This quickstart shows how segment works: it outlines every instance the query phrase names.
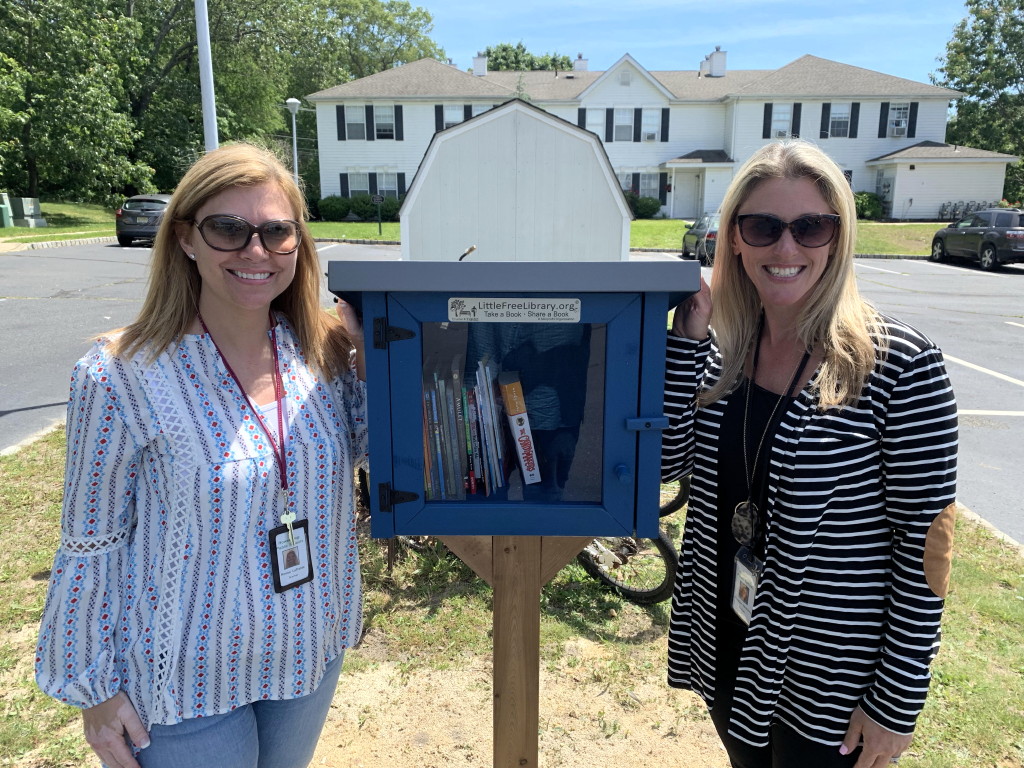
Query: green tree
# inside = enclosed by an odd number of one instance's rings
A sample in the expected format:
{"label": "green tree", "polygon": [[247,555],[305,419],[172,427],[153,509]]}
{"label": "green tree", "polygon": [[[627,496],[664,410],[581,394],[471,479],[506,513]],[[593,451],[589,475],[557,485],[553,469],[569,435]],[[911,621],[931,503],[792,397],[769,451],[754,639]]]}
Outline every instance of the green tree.
{"label": "green tree", "polygon": [[[955,27],[939,69],[941,77],[932,76],[935,83],[962,92],[965,96],[956,103],[954,117],[947,127],[947,141],[1005,153],[1024,158],[1024,64],[1024,0],[966,0],[968,15]],[[1014,201],[1024,198],[1024,161],[1008,166],[1003,196]]]}
{"label": "green tree", "polygon": [[522,41],[514,45],[507,43],[501,43],[495,46],[488,46],[484,53],[488,57],[487,68],[492,71],[516,71],[553,70],[566,71],[572,69],[573,63],[570,57],[556,53],[544,54],[539,56],[529,52]]}
{"label": "green tree", "polygon": [[2,171],[4,186],[27,197],[44,196],[110,202],[111,188],[149,185],[150,169],[127,158],[135,136],[134,126],[123,112],[123,90],[115,50],[120,37],[132,35],[121,17],[112,11],[107,0],[8,0],[0,6],[0,48],[13,63],[0,95],[8,125],[18,128],[6,144]]}

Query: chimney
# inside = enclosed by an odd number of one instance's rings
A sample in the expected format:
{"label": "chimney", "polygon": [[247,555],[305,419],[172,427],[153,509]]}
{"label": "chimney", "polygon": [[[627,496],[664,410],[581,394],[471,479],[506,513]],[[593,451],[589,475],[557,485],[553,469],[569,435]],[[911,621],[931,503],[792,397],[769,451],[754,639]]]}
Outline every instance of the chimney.
{"label": "chimney", "polygon": [[488,58],[486,54],[482,52],[478,52],[476,57],[473,60],[473,74],[476,76],[486,76],[488,73],[487,66]]}
{"label": "chimney", "polygon": [[706,61],[708,65],[708,69],[705,73],[703,64],[701,68],[705,75],[711,77],[724,77],[726,74],[726,59],[727,53],[721,50],[721,46],[716,46],[715,51],[706,57]]}
{"label": "chimney", "polygon": [[588,60],[582,57],[582,53],[578,53],[578,57],[573,63],[573,71],[588,71]]}

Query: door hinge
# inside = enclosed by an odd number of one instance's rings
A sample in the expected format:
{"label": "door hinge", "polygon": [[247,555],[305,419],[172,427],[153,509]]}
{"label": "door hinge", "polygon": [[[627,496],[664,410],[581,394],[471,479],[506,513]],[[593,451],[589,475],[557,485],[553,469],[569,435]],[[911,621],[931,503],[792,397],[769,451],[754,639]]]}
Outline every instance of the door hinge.
{"label": "door hinge", "polygon": [[386,318],[382,317],[374,318],[373,325],[373,345],[375,349],[386,349],[388,344],[393,341],[407,340],[415,337],[415,331],[403,328],[388,325]]}
{"label": "door hinge", "polygon": [[393,512],[394,505],[414,501],[419,499],[419,494],[415,492],[393,490],[390,483],[380,483],[378,486],[379,508],[381,512]]}

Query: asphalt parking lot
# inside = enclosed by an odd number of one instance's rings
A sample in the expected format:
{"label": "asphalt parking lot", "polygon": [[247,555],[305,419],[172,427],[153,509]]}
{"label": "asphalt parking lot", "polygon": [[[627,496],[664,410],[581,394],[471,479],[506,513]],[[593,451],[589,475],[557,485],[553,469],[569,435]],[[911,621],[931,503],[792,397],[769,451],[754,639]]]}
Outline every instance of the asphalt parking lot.
{"label": "asphalt parking lot", "polygon": [[[925,260],[863,259],[857,262],[858,283],[864,295],[883,311],[910,323],[931,337],[942,348],[957,395],[961,426],[959,501],[1017,542],[1024,542],[1024,516],[1020,511],[1018,475],[1024,470],[1024,266],[1015,266],[990,274],[968,265],[933,263]],[[5,330],[0,342],[0,452],[63,420],[71,366],[88,348],[91,336],[127,323],[137,314],[145,288],[150,248],[141,245],[125,248],[109,242],[0,253],[0,320]],[[400,248],[324,243],[319,245],[322,263],[334,260],[400,258]]]}

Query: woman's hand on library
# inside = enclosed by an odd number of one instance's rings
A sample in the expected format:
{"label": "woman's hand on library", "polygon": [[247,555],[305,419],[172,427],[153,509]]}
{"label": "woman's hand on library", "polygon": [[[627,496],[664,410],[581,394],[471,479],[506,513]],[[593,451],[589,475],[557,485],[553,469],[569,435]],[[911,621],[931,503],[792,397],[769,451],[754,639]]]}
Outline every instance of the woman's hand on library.
{"label": "woman's hand on library", "polygon": [[335,299],[338,317],[355,348],[355,359],[357,374],[360,380],[365,380],[364,342],[362,325],[355,309],[352,305],[340,299]]}
{"label": "woman's hand on library", "polygon": [[710,288],[702,276],[700,282],[700,290],[688,298],[676,307],[672,325],[672,333],[679,337],[699,341],[708,337],[712,312],[712,302]]}

